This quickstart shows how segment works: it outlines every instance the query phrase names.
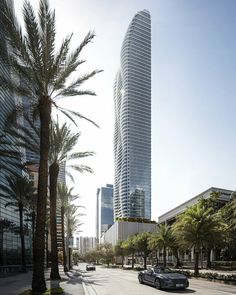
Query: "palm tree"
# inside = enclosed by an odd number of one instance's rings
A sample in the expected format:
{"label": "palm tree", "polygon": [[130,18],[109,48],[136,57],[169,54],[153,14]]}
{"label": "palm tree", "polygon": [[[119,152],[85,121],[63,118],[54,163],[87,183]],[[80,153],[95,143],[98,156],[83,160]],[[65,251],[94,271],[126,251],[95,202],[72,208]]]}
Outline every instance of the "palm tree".
{"label": "palm tree", "polygon": [[[67,240],[68,241],[73,237],[73,233],[76,232],[78,233],[78,227],[82,225],[82,223],[76,218],[79,216],[84,215],[82,214],[78,214],[77,211],[79,207],[80,206],[76,206],[73,204],[68,204],[67,208],[66,209],[66,213],[67,231]],[[68,250],[68,268],[70,269],[72,268],[71,259],[71,249],[69,243],[67,242]]]}
{"label": "palm tree", "polygon": [[73,188],[68,189],[68,187],[63,183],[58,183],[58,185],[57,194],[60,202],[59,203],[61,215],[61,223],[62,231],[61,229],[62,241],[63,261],[64,272],[67,272],[68,270],[67,263],[67,259],[65,241],[65,217],[66,211],[70,203],[75,200],[79,198],[79,196],[77,195],[73,195],[72,192]]}
{"label": "palm tree", "polygon": [[26,272],[25,248],[24,235],[23,212],[24,212],[29,199],[33,197],[35,193],[35,189],[33,184],[26,176],[18,177],[6,176],[7,184],[4,183],[0,184],[0,188],[2,191],[1,197],[7,198],[9,200],[8,201],[5,205],[5,207],[9,206],[14,207],[19,211],[20,226],[19,228],[21,243],[21,250],[22,268],[22,272]]}
{"label": "palm tree", "polygon": [[152,251],[156,250],[163,250],[163,262],[165,268],[166,266],[166,259],[167,249],[169,246],[172,238],[171,234],[171,230],[169,226],[165,224],[158,224],[157,228],[157,232],[153,233],[150,238],[149,241],[149,247]]}
{"label": "palm tree", "polygon": [[[95,70],[79,77],[74,81],[68,84],[68,79],[71,75],[84,60],[80,60],[80,54],[82,50],[94,37],[94,33],[89,32],[79,46],[70,54],[69,50],[72,34],[66,37],[60,47],[57,53],[55,49],[56,32],[55,25],[55,12],[50,10],[49,5],[47,0],[40,0],[38,15],[38,19],[29,1],[24,1],[23,12],[25,31],[21,28],[12,9],[6,0],[1,0],[0,24],[6,38],[7,44],[11,49],[7,54],[0,43],[0,53],[2,58],[8,62],[12,71],[16,76],[20,76],[24,83],[18,84],[16,80],[9,79],[5,76],[1,75],[0,80],[2,85],[18,94],[29,98],[34,115],[38,115],[40,122],[40,157],[39,170],[37,214],[33,261],[33,270],[32,287],[33,291],[45,292],[46,288],[44,273],[44,256],[45,244],[42,238],[45,234],[46,208],[46,204],[48,173],[49,138],[51,117],[51,108],[55,107],[73,120],[73,115],[82,118],[86,118],[80,114],[66,110],[57,105],[57,100],[62,97],[81,95],[96,95],[90,90],[77,90],[84,82],[99,72]],[[16,111],[22,111],[19,107]]]}
{"label": "palm tree", "polygon": [[[72,134],[65,122],[60,128],[58,121],[51,124],[49,157],[50,163],[49,169],[50,179],[50,219],[51,241],[51,260],[52,262],[50,279],[58,279],[60,278],[58,266],[57,236],[56,219],[57,188],[57,183],[60,165],[66,163],[86,157],[91,156],[95,153],[91,152],[80,152],[72,153],[72,151],[75,147],[78,142],[79,136],[80,138],[80,133]],[[94,171],[89,167],[84,165],[80,165],[76,164],[70,165],[67,164],[67,168],[69,167],[77,171],[82,172],[86,171],[91,173]],[[66,171],[68,174],[69,172],[67,169]]]}
{"label": "palm tree", "polygon": [[144,233],[139,233],[135,238],[135,242],[137,251],[141,252],[143,253],[144,263],[144,269],[148,268],[147,267],[147,258],[151,251],[148,246],[149,239],[151,235],[149,232],[142,232]]}
{"label": "palm tree", "polygon": [[128,253],[132,255],[132,270],[134,267],[134,258],[136,250],[136,246],[135,239],[136,235],[131,235],[133,236],[130,236],[127,240],[123,241],[122,246]]}
{"label": "palm tree", "polygon": [[114,247],[114,252],[116,257],[121,257],[122,259],[122,269],[124,265],[124,259],[126,252],[122,245],[123,245],[124,240],[123,242],[123,240],[119,240],[115,246]]}
{"label": "palm tree", "polygon": [[199,253],[202,248],[207,245],[212,241],[218,240],[223,230],[224,226],[220,218],[219,214],[212,214],[213,210],[212,208],[208,208],[208,209],[199,202],[195,205],[190,207],[182,214],[178,218],[176,222],[173,227],[174,234],[175,234],[179,244],[186,248],[194,248],[195,254],[195,265],[194,267],[195,275],[199,275]]}
{"label": "palm tree", "polygon": [[230,201],[222,208],[220,212],[223,219],[227,224],[228,228],[226,232],[226,247],[222,250],[224,258],[232,261],[236,260],[236,192],[234,191],[231,195]]}

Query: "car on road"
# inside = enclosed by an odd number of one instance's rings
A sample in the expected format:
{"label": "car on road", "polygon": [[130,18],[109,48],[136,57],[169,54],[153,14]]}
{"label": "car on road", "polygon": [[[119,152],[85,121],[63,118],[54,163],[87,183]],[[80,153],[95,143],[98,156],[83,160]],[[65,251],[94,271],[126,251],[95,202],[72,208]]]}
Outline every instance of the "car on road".
{"label": "car on road", "polygon": [[86,271],[95,271],[96,269],[95,265],[93,264],[87,264],[86,267]]}
{"label": "car on road", "polygon": [[145,283],[147,284],[152,285],[158,289],[184,289],[188,287],[189,285],[188,279],[185,275],[175,272],[168,268],[162,267],[152,267],[146,270],[138,272],[138,279],[140,284],[144,284]]}

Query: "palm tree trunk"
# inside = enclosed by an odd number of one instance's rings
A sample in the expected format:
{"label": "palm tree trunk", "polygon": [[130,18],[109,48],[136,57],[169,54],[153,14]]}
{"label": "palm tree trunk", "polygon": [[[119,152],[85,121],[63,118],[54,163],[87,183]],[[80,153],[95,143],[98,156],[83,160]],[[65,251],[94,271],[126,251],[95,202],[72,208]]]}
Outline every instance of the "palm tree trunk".
{"label": "palm tree trunk", "polygon": [[68,262],[69,270],[73,269],[72,268],[72,264],[71,255],[71,249],[69,245],[68,252]]}
{"label": "palm tree trunk", "polygon": [[62,236],[62,241],[63,257],[63,262],[64,272],[68,272],[67,263],[66,251],[65,242],[65,220],[64,222],[65,210],[63,205],[61,208],[61,218],[62,228],[61,232]]}
{"label": "palm tree trunk", "polygon": [[49,232],[47,228],[46,231],[45,235],[46,235],[45,241],[46,255],[46,268],[49,268],[49,245],[48,247],[49,241],[48,240]]}
{"label": "palm tree trunk", "polygon": [[211,268],[211,249],[209,248],[207,248],[207,261],[206,268],[209,269]]}
{"label": "palm tree trunk", "polygon": [[50,180],[50,224],[51,244],[51,269],[50,278],[52,279],[59,280],[61,279],[59,273],[58,260],[57,239],[57,235],[56,214],[56,210],[57,190],[57,181],[59,170],[59,166],[57,163],[53,163],[49,168]]}
{"label": "palm tree trunk", "polygon": [[144,255],[144,267],[145,271],[147,267],[147,257],[148,256]]}
{"label": "palm tree trunk", "polygon": [[32,239],[34,242],[35,234],[35,211],[33,211],[32,214]]}
{"label": "palm tree trunk", "polygon": [[178,250],[173,250],[174,258],[175,256],[176,260],[175,268],[180,268],[180,262]]}
{"label": "palm tree trunk", "polygon": [[154,266],[158,266],[159,265],[158,252],[159,251],[155,251],[156,261],[156,265]]}
{"label": "palm tree trunk", "polygon": [[44,272],[45,252],[45,234],[46,212],[46,205],[48,181],[48,164],[49,142],[49,129],[51,117],[51,102],[50,97],[45,96],[40,98],[39,105],[39,112],[41,125],[40,128],[40,156],[39,173],[38,186],[37,209],[36,227],[34,244],[33,251],[33,266],[32,287],[33,292],[45,292],[47,288],[46,287]]}
{"label": "palm tree trunk", "polygon": [[134,252],[132,252],[132,269],[134,269]]}
{"label": "palm tree trunk", "polygon": [[199,251],[197,250],[195,250],[195,261],[194,270],[194,274],[197,276],[199,276],[199,265],[198,267],[199,261]]}
{"label": "palm tree trunk", "polygon": [[166,247],[164,247],[163,250],[163,262],[165,268],[166,266]]}
{"label": "palm tree trunk", "polygon": [[20,232],[21,248],[21,258],[22,272],[26,273],[26,267],[25,252],[25,248],[24,233],[23,216],[23,206],[21,205],[19,205],[19,209],[20,225]]}

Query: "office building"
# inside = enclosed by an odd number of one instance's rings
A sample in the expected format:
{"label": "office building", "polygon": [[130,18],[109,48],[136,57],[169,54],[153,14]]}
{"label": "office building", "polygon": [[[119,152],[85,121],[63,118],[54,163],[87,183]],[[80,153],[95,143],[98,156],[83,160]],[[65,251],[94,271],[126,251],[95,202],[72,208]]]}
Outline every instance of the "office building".
{"label": "office building", "polygon": [[[0,199],[0,268],[5,267],[7,271],[20,269],[19,265],[21,264],[21,245],[19,231],[20,222],[19,219],[19,213],[14,206],[5,206],[10,200],[2,197]],[[4,135],[4,126],[6,118],[15,107],[16,104],[21,104],[21,99],[1,83],[0,84],[0,136]],[[0,183],[5,183],[7,185],[5,176],[10,172],[2,168],[7,165],[11,170],[20,175],[22,174],[22,170],[15,165],[15,160],[7,161],[4,157],[0,157]],[[25,246],[26,260],[27,264],[31,263],[32,248],[31,241],[32,239],[30,227],[30,223],[24,217],[25,239]],[[11,69],[7,63],[7,59],[2,58],[5,54],[0,54],[0,76],[9,79],[18,79],[18,77],[13,76]],[[5,51],[6,56],[10,49],[6,42],[2,27],[0,27],[0,40],[2,53]],[[8,135],[5,137],[9,143],[8,148],[17,151],[19,151],[16,146],[16,139]],[[13,9],[13,2],[9,0],[9,4]],[[1,7],[2,3],[0,0],[0,11]],[[11,268],[7,267],[11,264]]]}
{"label": "office building", "polygon": [[149,12],[146,10],[136,13],[129,26],[124,39],[121,50],[121,55],[120,68],[117,73],[115,81],[114,90],[115,121],[114,134],[114,148],[115,170],[114,195],[114,217],[137,217],[151,219],[151,21]]}
{"label": "office building", "polygon": [[113,223],[113,185],[107,183],[106,187],[102,187],[97,189],[97,197],[96,218],[96,235],[97,241],[99,241],[101,236]]}
{"label": "office building", "polygon": [[96,238],[94,237],[77,237],[76,240],[76,248],[78,249],[80,254],[85,254],[85,253],[90,251],[96,247]]}

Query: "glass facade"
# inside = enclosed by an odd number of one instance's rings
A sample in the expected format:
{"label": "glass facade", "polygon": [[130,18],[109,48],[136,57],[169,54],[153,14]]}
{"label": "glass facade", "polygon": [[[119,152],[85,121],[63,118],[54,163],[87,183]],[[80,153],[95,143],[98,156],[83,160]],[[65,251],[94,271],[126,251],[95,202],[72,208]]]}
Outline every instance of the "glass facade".
{"label": "glass facade", "polygon": [[97,190],[97,207],[96,228],[96,238],[100,240],[102,233],[106,231],[113,223],[113,185],[107,183],[106,187],[102,187]]}
{"label": "glass facade", "polygon": [[114,217],[138,217],[151,219],[151,21],[149,12],[146,9],[137,13],[134,17],[129,26],[124,39],[121,50],[121,64],[115,80],[114,91],[115,120],[114,135],[115,180],[114,187]]}
{"label": "glass facade", "polygon": [[[5,205],[9,200],[0,196],[0,266],[13,265],[21,265],[21,248],[19,232],[19,212],[13,207],[7,206],[6,208]],[[17,103],[21,103],[21,100],[18,98],[2,84],[0,84],[0,135],[4,135],[4,126],[6,117]],[[31,263],[31,256],[32,258],[31,235],[30,226],[27,221],[24,222],[25,238],[26,260],[27,263]],[[0,54],[0,75],[9,79],[13,78],[12,72],[5,59],[1,58],[6,54]],[[3,168],[6,163],[6,159],[4,157],[0,157],[0,183],[6,182],[5,176],[8,172]],[[1,51],[6,53],[9,49],[6,44],[3,32],[0,26],[0,35]],[[15,139],[8,136],[7,139],[9,143],[8,149],[16,150]],[[10,164],[7,160],[7,165],[11,167],[15,172],[22,173],[22,171],[15,167],[13,159]],[[9,4],[13,7],[12,1],[9,0]],[[1,2],[0,4],[0,10],[1,8]],[[15,76],[14,79],[18,79]]]}

